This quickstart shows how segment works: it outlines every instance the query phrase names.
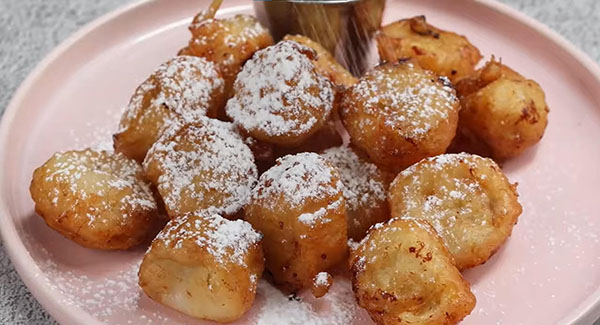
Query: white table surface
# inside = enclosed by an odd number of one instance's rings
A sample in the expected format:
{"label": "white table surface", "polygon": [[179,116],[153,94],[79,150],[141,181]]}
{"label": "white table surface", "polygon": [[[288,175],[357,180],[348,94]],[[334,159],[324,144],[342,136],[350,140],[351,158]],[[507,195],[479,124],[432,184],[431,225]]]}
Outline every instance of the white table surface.
{"label": "white table surface", "polygon": [[[131,1],[128,0],[0,0],[0,113],[4,110],[15,90],[33,68],[50,50],[83,25],[101,15]],[[499,0],[546,24],[564,36],[596,60],[600,62],[600,0]],[[0,324],[53,324],[57,323],[43,309],[31,295],[15,271],[0,241]]]}

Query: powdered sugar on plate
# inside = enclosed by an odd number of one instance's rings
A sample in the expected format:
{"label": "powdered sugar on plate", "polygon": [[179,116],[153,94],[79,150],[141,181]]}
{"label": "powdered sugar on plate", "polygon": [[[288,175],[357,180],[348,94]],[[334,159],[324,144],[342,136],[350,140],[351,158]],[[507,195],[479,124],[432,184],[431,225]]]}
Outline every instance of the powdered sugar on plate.
{"label": "powdered sugar on plate", "polygon": [[251,189],[256,185],[258,173],[252,152],[234,128],[232,124],[201,116],[197,123],[185,125],[176,125],[170,128],[152,147],[149,151],[144,162],[145,169],[157,168],[160,174],[158,178],[158,189],[169,211],[178,214],[183,200],[196,202],[197,206],[194,210],[212,207],[223,213],[230,215],[235,214],[248,202]]}
{"label": "powdered sugar on plate", "polygon": [[292,297],[286,296],[277,289],[265,281],[260,281],[256,298],[261,299],[265,299],[264,304],[261,308],[256,319],[253,323],[259,325],[345,325],[355,323],[359,317],[360,310],[355,301],[354,295],[352,291],[350,281],[341,277],[336,277],[328,293],[320,299],[316,299],[312,298],[307,295],[302,297]]}
{"label": "powdered sugar on plate", "polygon": [[326,119],[333,107],[334,94],[331,82],[317,72],[307,53],[315,55],[311,49],[292,41],[285,41],[256,52],[251,60],[246,62],[242,70],[238,75],[234,85],[235,96],[228,101],[226,111],[235,123],[248,132],[259,132],[268,136],[297,135],[307,134]]}
{"label": "powdered sugar on plate", "polygon": [[103,321],[108,320],[112,315],[125,312],[131,313],[137,309],[141,292],[139,288],[137,274],[140,262],[135,262],[124,265],[119,271],[107,272],[101,277],[92,278],[79,271],[64,270],[64,266],[60,266],[55,263],[53,257],[44,247],[37,247],[35,252],[42,257],[39,267],[45,273],[35,275],[52,290],[60,292],[60,303],[65,305],[83,309],[87,311],[93,316]]}

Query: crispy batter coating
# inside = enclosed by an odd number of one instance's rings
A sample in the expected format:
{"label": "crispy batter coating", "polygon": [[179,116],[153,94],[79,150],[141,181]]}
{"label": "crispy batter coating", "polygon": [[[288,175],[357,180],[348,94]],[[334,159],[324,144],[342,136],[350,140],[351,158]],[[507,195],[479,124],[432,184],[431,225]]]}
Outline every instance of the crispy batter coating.
{"label": "crispy batter coating", "polygon": [[326,149],[342,145],[344,140],[339,132],[337,122],[331,119],[326,122],[325,126],[297,147],[285,147],[279,146],[266,142],[257,140],[249,137],[245,139],[252,151],[260,174],[272,167],[276,163],[276,159],[287,155],[305,152],[320,152]]}
{"label": "crispy batter coating", "polygon": [[350,264],[352,272],[353,290],[359,305],[367,310],[374,321],[378,324],[421,324],[425,325],[456,324],[471,312],[475,305],[475,296],[471,293],[469,285],[462,277],[458,269],[454,266],[452,257],[448,252],[433,228],[425,221],[411,218],[394,218],[384,224],[377,224],[351,253]]}
{"label": "crispy batter coating", "polygon": [[458,120],[459,103],[454,90],[446,77],[438,77],[433,73],[423,69],[409,61],[398,62],[398,63],[382,65],[364,75],[359,82],[345,92],[341,102],[341,117],[354,145],[367,153],[370,159],[379,166],[388,170],[397,172],[426,157],[444,153],[454,137]]}
{"label": "crispy batter coating", "polygon": [[329,119],[322,128],[298,146],[296,147],[288,147],[274,146],[274,156],[277,158],[282,157],[289,154],[293,154],[305,152],[319,152],[329,148],[339,146],[343,144],[343,139],[338,130],[336,123],[333,119]]}
{"label": "crispy batter coating", "polygon": [[164,224],[165,220],[159,216],[155,199],[148,183],[144,181],[141,167],[134,161],[118,153],[114,154],[106,151],[95,151],[88,149],[80,151],[70,151],[55,154],[45,163],[34,171],[30,189],[30,193],[35,205],[35,210],[46,222],[48,226],[80,245],[90,248],[113,250],[131,248],[153,237]]}
{"label": "crispy batter coating", "polygon": [[472,134],[480,141],[489,147],[493,157],[498,160],[502,160],[516,156],[540,141],[543,136],[548,123],[549,108],[546,102],[544,92],[536,82],[526,78],[499,62],[493,59],[472,77],[464,79],[456,85],[461,98],[460,127]]}
{"label": "crispy batter coating", "polygon": [[338,171],[344,186],[343,193],[346,203],[348,233],[348,237],[356,241],[361,240],[365,235],[370,227],[374,224],[388,220],[390,216],[389,206],[387,200],[387,193],[388,183],[384,174],[377,166],[357,154],[351,147],[344,146],[327,149],[321,155],[330,162]]}
{"label": "crispy batter coating", "polygon": [[455,259],[457,267],[461,270],[484,263],[494,254],[510,235],[513,227],[522,211],[515,185],[511,184],[495,162],[490,159],[464,153],[462,154],[447,154],[423,160],[400,173],[390,187],[389,198],[393,217],[408,215],[428,221],[436,230]]}
{"label": "crispy batter coating", "polygon": [[359,80],[355,77],[339,63],[336,60],[330,52],[318,43],[303,35],[286,35],[283,39],[297,42],[314,50],[317,54],[313,62],[318,72],[328,78],[335,86],[346,88],[356,83]]}
{"label": "crispy batter coating", "polygon": [[275,147],[273,144],[262,141],[257,140],[251,137],[246,137],[245,142],[251,150],[254,156],[255,162],[257,166],[259,176],[274,165],[277,157],[275,153]]}
{"label": "crispy batter coating", "polygon": [[241,317],[253,305],[258,283],[264,268],[264,260],[260,243],[261,237],[248,223],[241,220],[230,221],[211,211],[203,211],[185,215],[170,221],[155,239],[145,255],[139,270],[139,285],[148,296],[158,302],[193,317],[221,322],[231,322]]}
{"label": "crispy batter coating", "polygon": [[423,68],[431,70],[438,74],[449,78],[455,82],[473,73],[476,66],[482,57],[478,49],[468,41],[466,37],[450,32],[442,30],[428,24],[424,16],[419,16],[398,21],[382,27],[376,36],[377,43],[380,56],[383,61],[392,62],[402,59],[411,58],[418,62]]}
{"label": "crispy batter coating", "polygon": [[120,152],[133,159],[142,162],[148,150],[158,139],[164,130],[174,121],[193,122],[201,116],[216,117],[218,112],[225,104],[224,81],[214,64],[202,58],[187,56],[179,56],[164,63],[147,79],[137,88],[122,116],[118,132],[113,136],[115,151]]}
{"label": "crispy batter coating", "polygon": [[252,153],[232,124],[209,118],[201,118],[195,123],[175,126],[168,130],[150,149],[144,163],[145,174],[150,181],[156,185],[165,205],[168,215],[173,218],[185,213],[212,208],[228,217],[235,218],[249,200],[250,192],[257,181],[258,174]]}
{"label": "crispy batter coating", "polygon": [[179,54],[203,57],[218,65],[226,83],[226,92],[230,98],[232,94],[232,87],[237,75],[246,61],[257,51],[275,44],[268,30],[261,25],[255,17],[241,14],[231,17],[219,19],[213,17],[215,12],[200,12],[189,27],[192,36],[187,47],[181,50]]}
{"label": "crispy batter coating", "polygon": [[319,273],[328,270],[346,258],[347,244],[346,211],[340,178],[337,172],[325,159],[314,153],[302,153],[295,155],[289,155],[279,159],[276,165],[260,176],[259,183],[252,192],[251,201],[245,209],[245,219],[264,235],[263,244],[266,261],[266,267],[272,274],[275,282],[285,289],[292,291],[312,287],[314,277]]}
{"label": "crispy batter coating", "polygon": [[311,60],[315,58],[315,52],[309,48],[292,41],[283,41],[275,45],[257,52],[255,56],[246,63],[238,76],[234,85],[234,97],[229,100],[226,106],[227,115],[246,133],[258,140],[282,146],[293,147],[300,145],[323,127],[329,118],[334,102],[334,93],[332,84],[328,79],[318,73]]}

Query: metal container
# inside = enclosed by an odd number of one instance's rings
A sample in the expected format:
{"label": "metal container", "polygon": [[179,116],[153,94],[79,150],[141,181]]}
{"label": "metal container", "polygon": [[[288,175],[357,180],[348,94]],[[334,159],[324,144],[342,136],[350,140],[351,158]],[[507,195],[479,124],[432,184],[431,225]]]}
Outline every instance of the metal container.
{"label": "metal container", "polygon": [[277,42],[287,34],[300,34],[305,35],[318,42],[335,55],[336,59],[355,75],[360,75],[368,68],[369,64],[372,45],[372,37],[375,31],[380,27],[385,4],[385,0],[274,0],[270,1],[254,1],[256,15],[261,23],[268,27]]}

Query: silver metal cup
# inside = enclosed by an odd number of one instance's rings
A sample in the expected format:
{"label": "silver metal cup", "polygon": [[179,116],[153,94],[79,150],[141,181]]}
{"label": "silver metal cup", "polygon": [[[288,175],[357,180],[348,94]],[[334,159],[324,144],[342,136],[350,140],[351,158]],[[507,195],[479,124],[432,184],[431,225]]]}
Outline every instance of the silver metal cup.
{"label": "silver metal cup", "polygon": [[270,1],[253,1],[256,15],[261,23],[268,27],[277,42],[287,34],[300,34],[305,35],[318,42],[335,55],[336,59],[355,75],[360,75],[367,69],[372,45],[372,37],[375,32],[380,27],[385,4],[385,0],[274,0]]}

